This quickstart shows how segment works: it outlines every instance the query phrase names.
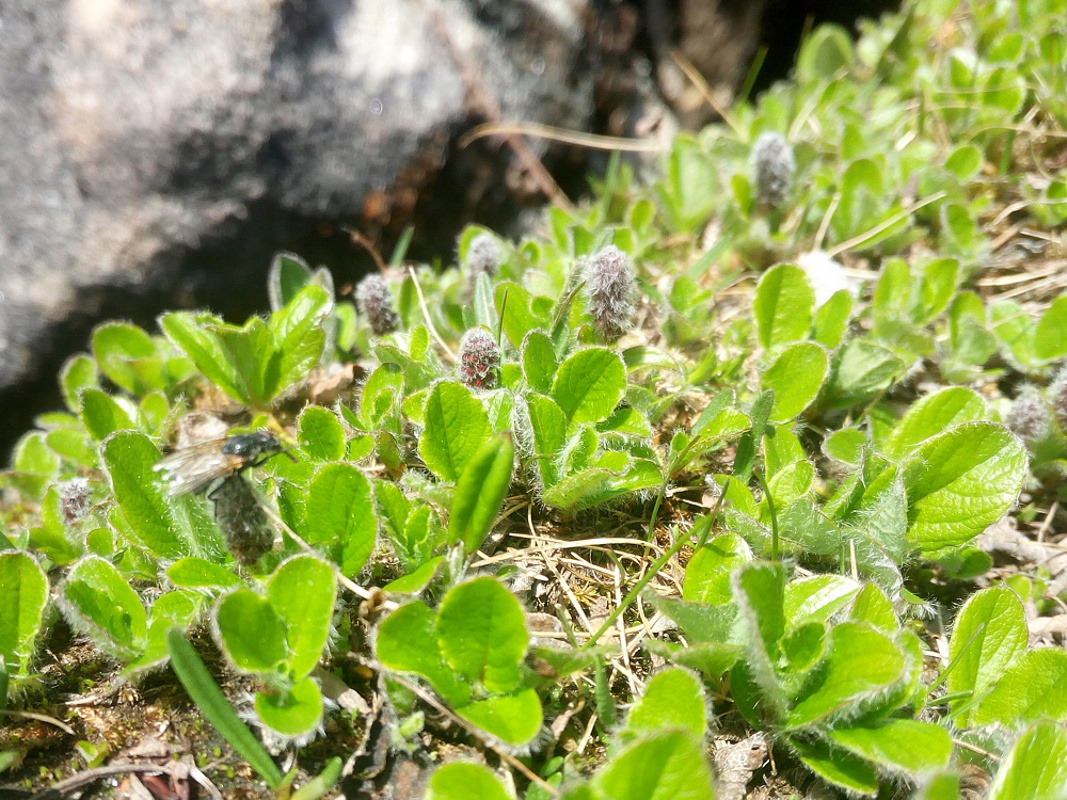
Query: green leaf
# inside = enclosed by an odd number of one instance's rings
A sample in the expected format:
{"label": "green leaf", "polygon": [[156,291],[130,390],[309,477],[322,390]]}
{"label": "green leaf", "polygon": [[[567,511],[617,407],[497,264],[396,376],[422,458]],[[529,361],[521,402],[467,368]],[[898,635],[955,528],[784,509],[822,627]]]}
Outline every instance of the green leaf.
{"label": "green leaf", "polygon": [[266,725],[284,736],[300,736],[312,732],[321,722],[323,711],[323,701],[321,692],[317,683],[309,677],[304,677],[287,690],[278,692],[257,692],[254,705],[258,716]]}
{"label": "green leaf", "polygon": [[843,788],[853,793],[865,796],[874,796],[878,791],[879,785],[874,767],[866,760],[839,749],[829,747],[822,741],[806,742],[797,739],[790,739],[790,744],[796,751],[802,762],[817,775],[830,783]]}
{"label": "green leaf", "polygon": [[[154,467],[160,459],[160,452],[146,435],[132,431],[118,431],[101,444],[101,455],[110,480],[115,498],[129,525],[129,532],[135,535],[138,544],[160,558],[175,559],[188,555],[222,555],[225,551],[220,535],[207,517],[200,499],[190,495],[167,499]],[[210,534],[205,530],[210,525]]]}
{"label": "green leaf", "polygon": [[987,327],[985,303],[974,292],[962,292],[955,297],[949,309],[949,329],[953,355],[964,364],[977,366],[985,363],[997,350],[996,340]]}
{"label": "green leaf", "polygon": [[967,181],[978,173],[984,162],[984,156],[980,149],[972,145],[961,145],[954,150],[945,161],[945,167],[962,181]]}
{"label": "green leaf", "polygon": [[824,303],[818,307],[814,315],[812,337],[815,341],[830,349],[835,349],[840,345],[845,335],[855,302],[852,292],[847,289],[839,289]]}
{"label": "green leaf", "polygon": [[572,427],[579,424],[600,422],[610,416],[624,395],[626,387],[626,372],[624,363],[616,351],[601,347],[590,347],[575,352],[560,365],[552,385],[551,396],[557,403]]}
{"label": "green leaf", "polygon": [[[815,469],[813,464],[806,460],[787,464],[776,471],[771,477],[769,483],[770,495],[779,509],[785,508],[806,495],[811,489],[815,475]],[[765,524],[769,521],[768,517],[760,517]]]}
{"label": "green leaf", "polygon": [[924,775],[918,783],[917,789],[911,800],[959,800],[960,794],[960,779],[958,774],[949,770]]}
{"label": "green leaf", "polygon": [[682,596],[685,601],[706,603],[717,605],[728,603],[731,599],[730,575],[734,569],[751,560],[752,556],[751,549],[741,537],[733,533],[725,533],[717,536],[695,552],[686,567]]}
{"label": "green leaf", "polygon": [[854,338],[845,343],[833,359],[831,376],[819,405],[829,410],[840,410],[865,403],[890,386],[904,371],[905,363],[889,349],[863,338]]}
{"label": "green leaf", "polygon": [[460,762],[453,762],[439,767],[430,778],[424,800],[510,800],[511,796],[504,788],[489,769],[480,764]]}
{"label": "green leaf", "polygon": [[318,662],[329,637],[336,596],[336,581],[333,567],[315,556],[299,555],[282,562],[267,584],[267,595],[271,605],[285,626],[288,653],[287,664],[292,677],[297,680],[308,675]]}
{"label": "green leaf", "polygon": [[76,354],[68,359],[64,364],[60,372],[60,384],[67,407],[72,411],[78,412],[80,408],[79,394],[85,388],[99,388],[99,375],[95,359],[83,354]]}
{"label": "green leaf", "polygon": [[267,401],[289,386],[304,378],[307,374],[320,360],[326,340],[325,322],[333,311],[333,298],[322,286],[310,285],[304,288],[282,309],[271,315],[270,330],[279,355],[277,365],[269,371],[273,380],[266,381]]}
{"label": "green leaf", "polygon": [[550,338],[542,330],[531,330],[524,339],[522,345],[522,363],[523,373],[527,383],[534,390],[543,394],[548,394],[551,389],[557,366],[554,347]]}
{"label": "green leaf", "polygon": [[442,654],[446,662],[463,677],[484,684],[489,691],[500,693],[512,691],[519,685],[521,675],[520,668],[528,643],[524,614],[516,598],[494,578],[483,577],[459,585],[447,593],[439,608],[436,626]]}
{"label": "green leaf", "polygon": [[[372,372],[363,387],[360,404],[360,415],[365,428],[372,431],[387,427],[394,416],[403,396],[404,380],[403,372],[400,366],[390,363],[383,363]],[[413,420],[421,424],[421,419]]]}
{"label": "green leaf", "polygon": [[916,448],[903,465],[903,478],[909,505],[908,541],[925,552],[965,543],[1001,517],[1015,501],[1028,471],[1028,457],[1020,441],[1003,427],[989,422],[964,423],[929,439]]}
{"label": "green leaf", "polygon": [[187,557],[179,559],[166,569],[167,578],[176,586],[190,588],[227,588],[240,585],[241,581],[231,570],[211,561],[195,557]]}
{"label": "green leaf", "polygon": [[666,156],[664,168],[665,179],[655,185],[660,203],[673,226],[681,232],[690,232],[706,223],[713,211],[721,191],[721,182],[715,163],[697,139],[690,134],[683,133],[675,137]]}
{"label": "green leaf", "polygon": [[320,406],[308,406],[301,413],[297,422],[297,436],[300,446],[309,457],[318,461],[339,461],[345,456],[346,440],[345,433],[336,415],[329,410]]}
{"label": "green leaf", "polygon": [[972,725],[979,726],[995,723],[1010,726],[1042,720],[1067,722],[1067,653],[1057,648],[1041,648],[1023,653],[1008,665],[992,690],[969,715]]}
{"label": "green leaf", "polygon": [[849,618],[857,622],[864,622],[879,630],[888,633],[894,633],[899,627],[899,623],[891,602],[883,591],[876,584],[865,584],[855,596]]}
{"label": "green leaf", "polygon": [[689,730],[668,730],[653,733],[635,742],[616,755],[594,779],[604,800],[714,800],[715,794],[702,740]]}
{"label": "green leaf", "polygon": [[657,640],[650,640],[645,643],[646,649],[653,654],[686,668],[699,671],[708,681],[717,682],[721,681],[725,673],[735,665],[741,654],[741,648],[737,645],[714,642],[692,643],[685,645]]}
{"label": "green leaf", "polygon": [[798,342],[785,348],[761,377],[761,386],[774,392],[774,404],[769,419],[773,422],[786,422],[800,415],[816,397],[821,389],[829,370],[829,357],[821,346],[812,342]]}
{"label": "green leaf", "polygon": [[797,56],[796,73],[800,83],[812,85],[838,77],[838,73],[847,68],[853,60],[852,41],[845,29],[835,24],[824,24],[816,28],[804,42]]}
{"label": "green leaf", "polygon": [[253,317],[242,327],[223,324],[210,326],[213,334],[227,360],[234,368],[239,394],[238,401],[259,409],[267,409],[271,400],[283,387],[280,370],[281,355],[271,330],[261,318]]}
{"label": "green leaf", "polygon": [[545,395],[531,394],[526,397],[533,436],[533,444],[543,485],[548,488],[558,482],[560,476],[557,458],[565,443],[567,422],[563,412],[555,401]]}
{"label": "green leaf", "polygon": [[829,622],[832,615],[845,606],[855,597],[860,588],[859,584],[851,578],[840,575],[824,574],[795,579],[787,584],[785,588],[783,609],[789,626],[793,628],[812,621]]}
{"label": "green leaf", "polygon": [[882,694],[906,675],[906,663],[903,653],[887,636],[863,624],[848,622],[835,626],[831,631],[824,661],[802,688],[788,717],[788,727],[803,728],[831,717],[855,715],[863,702]]}
{"label": "green leaf", "polygon": [[119,430],[140,428],[135,419],[136,411],[132,411],[102,390],[90,387],[83,390],[79,395],[80,415],[86,430],[98,443],[114,432]]}
{"label": "green leaf", "polygon": [[615,451],[604,451],[591,463],[604,464],[568,476],[544,492],[541,499],[547,506],[573,511],[588,508],[628,493],[656,488],[662,483],[662,476],[657,465],[646,459],[632,459],[624,453]]}
{"label": "green leaf", "polygon": [[41,627],[44,610],[48,600],[49,590],[46,574],[35,558],[28,553],[17,551],[0,552],[0,661],[6,661],[7,669],[21,676],[26,674],[34,652],[34,643]]}
{"label": "green leaf", "polygon": [[159,320],[159,325],[169,340],[190,358],[196,367],[207,379],[233,399],[247,405],[251,402],[235,367],[212,328],[222,323],[218,317],[204,312],[174,312],[163,315]]}
{"label": "green leaf", "polygon": [[765,390],[759,394],[753,402],[750,414],[751,428],[741,437],[736,450],[733,475],[735,482],[741,485],[747,484],[752,474],[767,425],[768,419],[773,406],[773,393]]}
{"label": "green leaf", "polygon": [[164,663],[168,657],[167,634],[170,629],[176,627],[183,630],[191,625],[199,610],[201,595],[195,592],[180,590],[165,593],[156,599],[150,610],[147,645],[141,656],[133,660],[122,670],[121,675],[125,678],[136,676]]}
{"label": "green leaf", "polygon": [[445,533],[441,528],[437,518],[428,506],[420,506],[412,511],[399,531],[393,535],[393,543],[401,562],[406,569],[412,569],[426,561],[445,540]]}
{"label": "green leaf", "polygon": [[269,599],[247,588],[239,588],[224,596],[219,603],[215,616],[220,638],[226,653],[236,667],[244,671],[256,673],[270,672],[287,657],[285,621],[275,612]]}
{"label": "green leaf", "polygon": [[527,745],[538,735],[543,721],[543,712],[539,697],[534,689],[524,689],[513,694],[492,696],[482,700],[456,707],[456,713],[507,744],[516,747]]}
{"label": "green leaf", "polygon": [[275,254],[268,273],[268,292],[271,309],[277,311],[286,305],[302,288],[308,284],[312,274],[311,270],[305,261],[297,255],[285,252]]}
{"label": "green leaf", "polygon": [[171,629],[167,636],[167,642],[171,657],[172,667],[196,706],[208,720],[267,783],[272,790],[282,785],[282,776],[278,768],[253,734],[239,718],[193,648],[179,629]]}
{"label": "green leaf", "polygon": [[314,477],[307,491],[304,538],[311,544],[324,543],[330,544],[336,555],[335,559],[345,575],[354,576],[363,568],[374,548],[377,537],[377,519],[374,509],[370,483],[355,465],[342,462],[325,464]]}
{"label": "green leaf", "polygon": [[863,457],[863,450],[870,444],[866,435],[862,430],[854,428],[845,428],[834,431],[823,441],[822,448],[824,454],[833,459],[848,464],[860,464]]}
{"label": "green leaf", "polygon": [[443,660],[438,643],[435,613],[419,600],[403,605],[391,614],[380,624],[375,645],[377,658],[388,669],[404,672],[414,672],[426,678],[438,693],[455,708],[469,703],[471,694],[470,685],[462,680]]}
{"label": "green leaf", "polygon": [[828,731],[829,739],[840,747],[885,769],[917,775],[935,769],[942,769],[948,766],[953,746],[951,738],[947,731],[933,724],[915,720],[891,719],[872,726],[854,727],[835,726]]}
{"label": "green leaf", "polygon": [[690,644],[714,643],[724,643],[733,639],[732,631],[737,613],[736,607],[732,604],[714,606],[703,603],[695,603],[666,598],[651,593],[646,596],[646,600],[683,630]]}
{"label": "green leaf", "polygon": [[[494,289],[494,302],[498,313],[502,313],[501,325],[505,335],[514,348],[521,349],[526,335],[531,331],[538,328],[547,329],[550,319],[547,314],[542,314],[536,306],[535,299],[528,290],[516,283],[502,280]],[[506,296],[506,307],[504,300]]]}
{"label": "green leaf", "polygon": [[[731,672],[758,691],[758,697],[752,697],[773,720],[783,719],[787,711],[787,699],[774,668],[779,649],[779,642],[785,631],[785,619],[783,606],[785,574],[780,563],[752,562],[737,569],[732,575],[732,588],[737,608],[735,633],[731,638],[741,643],[745,660]],[[752,705],[737,697],[739,705],[746,708]]]}
{"label": "green leaf", "polygon": [[1043,721],[1028,729],[1017,741],[1001,764],[989,793],[988,800],[1064,800],[1067,796],[1067,727]]}
{"label": "green leaf", "polygon": [[471,553],[478,549],[489,532],[501,509],[511,481],[514,458],[514,448],[510,436],[502,435],[494,437],[483,444],[466,465],[457,483],[453,499],[449,524],[449,544],[463,541],[465,553]]}
{"label": "green leaf", "polygon": [[940,258],[932,261],[924,267],[920,290],[921,313],[917,315],[919,324],[931,321],[943,312],[948,306],[955,294],[958,286],[960,269],[959,261],[954,258]]}
{"label": "green leaf", "polygon": [[987,413],[986,403],[982,397],[972,390],[964,387],[949,387],[921,398],[911,406],[880,449],[885,456],[891,459],[898,459],[904,456],[915,446],[957,424],[981,420]]}
{"label": "green leaf", "polygon": [[420,565],[411,572],[389,582],[382,588],[384,592],[391,594],[417,594],[425,589],[436,574],[439,566],[444,560],[444,556],[437,556]]}
{"label": "green leaf", "polygon": [[753,312],[757,326],[760,344],[769,352],[789,343],[807,338],[812,326],[815,301],[814,291],[804,271],[794,265],[780,264],[765,272],[756,288],[753,300]]}
{"label": "green leaf", "polygon": [[156,344],[148,333],[133,324],[121,322],[109,322],[97,327],[92,333],[92,350],[101,371],[119,387],[135,395],[142,395],[164,386],[162,363]]}
{"label": "green leaf", "polygon": [[786,622],[784,607],[784,572],[780,564],[765,562],[750,562],[732,573],[733,593],[738,604],[747,637],[757,637],[763,647],[773,648],[785,632]]}
{"label": "green leaf", "polygon": [[97,646],[115,658],[126,661],[138,657],[147,645],[147,615],[140,598],[121,574],[110,562],[96,556],[86,556],[72,567],[61,588],[65,614],[73,627],[89,636]]}
{"label": "green leaf", "polygon": [[988,306],[988,314],[991,328],[996,337],[1007,349],[1010,356],[1023,368],[1034,366],[1038,361],[1034,351],[1035,324],[1029,312],[1013,299],[996,301]]}
{"label": "green leaf", "polygon": [[427,467],[442,480],[456,482],[466,465],[488,438],[490,431],[488,415],[482,405],[469,388],[455,381],[441,381],[434,385],[427,400],[425,414],[425,427],[419,441],[419,452]]}
{"label": "green leaf", "polygon": [[649,681],[643,693],[631,710],[627,720],[627,729],[635,733],[650,733],[667,729],[682,729],[690,731],[696,737],[703,737],[707,728],[707,712],[702,683],[690,672],[675,667],[662,670]]}
{"label": "green leaf", "polygon": [[970,706],[996,684],[1012,661],[1026,649],[1026,617],[1016,592],[1000,585],[974,593],[959,611],[949,647],[950,670],[945,687],[949,693],[966,692],[968,697],[955,702],[952,709],[961,711],[956,720],[959,724],[966,725],[971,713],[964,706]]}
{"label": "green leaf", "polygon": [[1061,295],[1055,299],[1042,316],[1037,325],[1034,335],[1034,353],[1037,358],[1047,362],[1067,356],[1067,295]]}

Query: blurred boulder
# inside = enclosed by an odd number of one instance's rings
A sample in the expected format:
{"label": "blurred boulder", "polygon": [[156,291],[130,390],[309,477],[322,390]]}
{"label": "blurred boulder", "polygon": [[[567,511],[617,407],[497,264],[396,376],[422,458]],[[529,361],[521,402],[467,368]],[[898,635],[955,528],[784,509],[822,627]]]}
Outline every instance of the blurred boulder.
{"label": "blurred boulder", "polygon": [[540,196],[541,184],[523,174],[527,164],[497,137],[460,149],[455,138],[475,124],[489,120],[525,120],[585,130],[591,113],[592,76],[582,66],[588,7],[580,0],[7,0],[0,7],[0,267],[0,408],[42,410],[30,394],[35,374],[49,392],[62,359],[72,350],[85,349],[87,332],[97,317],[126,317],[146,325],[163,307],[199,303],[236,316],[265,306],[265,272],[274,251],[285,248],[331,264],[355,263],[356,252],[341,225],[386,241],[411,222],[425,239],[447,230],[448,238],[481,207],[516,210]]}

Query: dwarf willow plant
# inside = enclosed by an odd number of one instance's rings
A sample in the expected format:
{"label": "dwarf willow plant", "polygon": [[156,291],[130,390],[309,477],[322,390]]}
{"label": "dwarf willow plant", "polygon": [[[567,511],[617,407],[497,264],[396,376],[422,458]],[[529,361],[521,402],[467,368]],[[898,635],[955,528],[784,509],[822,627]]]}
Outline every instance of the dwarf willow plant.
{"label": "dwarf willow plant", "polygon": [[[58,614],[133,679],[168,662],[269,785],[281,792],[281,774],[215,692],[184,636],[207,627],[229,667],[251,678],[256,721],[296,748],[317,733],[327,712],[320,671],[348,655],[339,633],[357,624],[353,594],[389,600],[359,658],[382,673],[381,690],[399,720],[393,741],[433,731],[421,713],[431,700],[474,738],[527,766],[518,788],[536,800],[715,796],[707,742],[720,718],[737,734],[765,731],[782,758],[857,796],[887,795],[896,785],[927,799],[956,797],[965,763],[993,772],[991,797],[1060,797],[1067,782],[1067,656],[1053,647],[1030,647],[1024,599],[1042,603],[1040,580],[999,580],[974,540],[1027,493],[1032,509],[1064,497],[1063,371],[1067,348],[1067,295],[1039,308],[992,296],[976,281],[993,249],[1000,201],[1044,236],[1067,220],[1067,174],[1043,148],[1040,126],[1064,126],[1062,0],[1009,4],[980,0],[959,11],[946,1],[908,6],[854,43],[837,27],[815,30],[798,57],[796,80],[732,109],[727,123],[677,137],[647,179],[616,160],[587,206],[547,211],[543,234],[511,243],[473,225],[460,236],[455,270],[395,264],[358,284],[353,302],[337,298],[329,271],[280,254],[269,271],[270,314],[235,326],[207,312],[164,313],[155,331],[106,322],[60,372],[66,411],[44,414],[19,443],[5,481],[0,564],[0,659],[12,697],[32,698],[39,634]],[[592,628],[558,605],[565,643],[533,639],[510,571],[471,567],[529,521],[596,537],[633,535],[663,552],[639,578],[619,559],[626,592]],[[230,553],[212,507],[217,490],[174,496],[155,466],[187,431],[193,408],[235,420],[229,432],[270,429],[287,451],[247,470],[223,527],[249,502],[271,548],[259,557]],[[449,763],[430,778],[428,798],[507,798],[513,789],[482,764]],[[961,601],[978,577],[983,584],[948,621],[948,658],[933,663],[922,617],[952,589]],[[597,710],[581,722],[604,756],[594,765],[553,743],[564,706]],[[641,605],[670,621],[625,657],[609,635]],[[625,661],[636,697],[608,674]],[[682,580],[680,597],[658,573],[669,565]]]}

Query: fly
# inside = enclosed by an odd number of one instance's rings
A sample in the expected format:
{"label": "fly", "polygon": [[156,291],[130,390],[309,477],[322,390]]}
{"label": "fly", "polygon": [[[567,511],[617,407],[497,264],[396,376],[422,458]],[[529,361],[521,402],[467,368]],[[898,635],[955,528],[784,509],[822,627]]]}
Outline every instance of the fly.
{"label": "fly", "polygon": [[259,466],[273,456],[282,452],[284,447],[277,437],[264,428],[253,433],[233,435],[200,442],[180,449],[155,464],[154,471],[162,472],[169,485],[168,492],[171,497],[189,493],[202,493],[218,481],[235,476],[249,467]]}

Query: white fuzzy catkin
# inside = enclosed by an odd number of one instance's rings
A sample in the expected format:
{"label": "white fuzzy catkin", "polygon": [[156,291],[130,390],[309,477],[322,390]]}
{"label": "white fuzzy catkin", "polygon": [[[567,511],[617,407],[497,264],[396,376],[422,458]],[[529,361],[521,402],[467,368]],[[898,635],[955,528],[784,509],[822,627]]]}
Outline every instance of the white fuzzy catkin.
{"label": "white fuzzy catkin", "polygon": [[632,327],[635,308],[635,267],[629,256],[612,244],[601,250],[586,262],[584,271],[585,285],[589,313],[592,318],[594,327],[603,340],[613,343]]}
{"label": "white fuzzy catkin", "polygon": [[782,208],[786,203],[792,190],[796,163],[792,149],[784,137],[775,132],[764,132],[757,138],[752,150],[753,181],[756,189],[756,196],[759,203],[778,209]]}
{"label": "white fuzzy catkin", "polygon": [[492,236],[482,233],[474,237],[468,248],[466,256],[466,266],[472,278],[480,274],[485,274],[491,277],[495,275],[504,259],[504,252],[499,242]]}

